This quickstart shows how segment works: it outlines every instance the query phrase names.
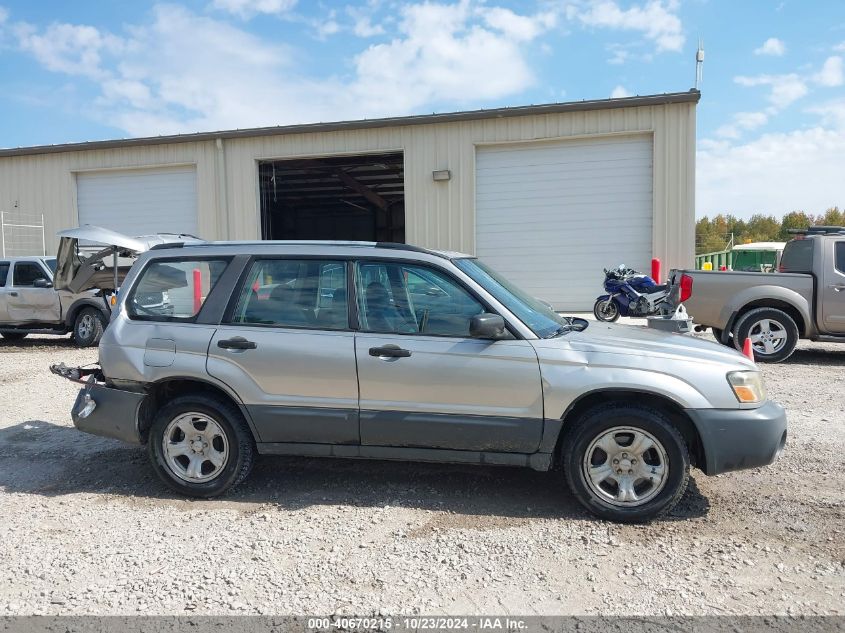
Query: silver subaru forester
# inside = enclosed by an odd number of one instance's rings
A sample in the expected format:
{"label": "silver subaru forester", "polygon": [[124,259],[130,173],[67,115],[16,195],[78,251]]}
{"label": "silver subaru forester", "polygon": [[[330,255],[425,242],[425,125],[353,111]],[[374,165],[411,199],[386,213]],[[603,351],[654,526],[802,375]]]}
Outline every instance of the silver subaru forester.
{"label": "silver subaru forester", "polygon": [[[786,415],[780,405],[768,400],[756,365],[732,349],[688,336],[560,316],[473,257],[398,244],[300,241],[162,244],[141,256],[125,280],[117,307],[100,343],[100,368],[53,367],[55,372],[84,383],[71,414],[79,430],[147,446],[153,468],[170,487],[183,494],[206,498],[221,494],[247,477],[256,454],[323,456],[525,466],[538,470],[562,471],[574,496],[595,515],[618,521],[646,521],[668,512],[685,492],[691,463],[709,475],[773,463],[786,442]],[[165,314],[139,300],[150,292],[168,292],[172,306]]]}

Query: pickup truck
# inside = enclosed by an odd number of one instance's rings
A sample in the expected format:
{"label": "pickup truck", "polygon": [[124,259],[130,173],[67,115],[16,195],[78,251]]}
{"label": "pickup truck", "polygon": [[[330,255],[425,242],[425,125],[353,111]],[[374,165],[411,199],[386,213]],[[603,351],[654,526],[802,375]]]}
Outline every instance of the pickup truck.
{"label": "pickup truck", "polygon": [[33,333],[42,333],[64,335],[71,332],[76,346],[87,347],[97,343],[109,319],[110,310],[107,301],[90,291],[75,293],[67,291],[57,291],[53,286],[56,262],[56,257],[32,256],[0,259],[0,337],[9,341],[18,341]]}
{"label": "pickup truck", "polygon": [[818,226],[795,232],[797,237],[786,244],[777,273],[728,272],[677,270],[670,271],[670,295],[676,295],[698,326],[710,327],[719,343],[741,349],[746,338],[750,337],[756,360],[763,362],[780,362],[792,355],[799,339],[845,343],[845,227]]}
{"label": "pickup truck", "polygon": [[[80,347],[89,347],[97,344],[110,320],[112,300],[137,256],[158,244],[183,242],[197,240],[192,236],[162,234],[132,238],[100,227],[86,225],[79,228],[59,232],[60,242],[58,258],[39,256],[0,259],[0,338],[9,341],[18,341],[30,334],[72,335],[73,342]],[[145,293],[139,300],[145,308],[161,313],[173,309],[166,291]]]}

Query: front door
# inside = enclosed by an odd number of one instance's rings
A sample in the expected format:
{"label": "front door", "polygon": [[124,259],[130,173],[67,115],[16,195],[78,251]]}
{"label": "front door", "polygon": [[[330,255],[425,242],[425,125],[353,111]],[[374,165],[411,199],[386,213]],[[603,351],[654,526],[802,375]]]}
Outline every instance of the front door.
{"label": "front door", "polygon": [[349,328],[347,298],[347,264],[343,261],[268,258],[255,260],[238,294],[238,300],[231,314],[214,335],[208,352],[207,371],[229,385],[239,396],[249,411],[262,442],[291,443],[358,444],[358,385],[355,366],[354,335]]}
{"label": "front door", "polygon": [[60,319],[60,304],[58,294],[52,287],[35,287],[36,280],[50,281],[51,275],[39,261],[18,261],[13,263],[11,276],[12,280],[11,288],[7,286],[7,305],[9,321],[13,323],[58,323]]}
{"label": "front door", "polygon": [[827,332],[834,334],[845,334],[845,240],[836,240],[831,245],[832,251],[824,253],[824,280],[821,295],[821,311],[824,328]]}
{"label": "front door", "polygon": [[360,391],[361,444],[367,445],[529,453],[538,450],[543,426],[542,390],[538,359],[531,345],[526,340],[480,340],[469,337],[469,321],[472,316],[487,311],[480,301],[445,270],[405,262],[359,261],[355,278],[360,330],[355,339]]}

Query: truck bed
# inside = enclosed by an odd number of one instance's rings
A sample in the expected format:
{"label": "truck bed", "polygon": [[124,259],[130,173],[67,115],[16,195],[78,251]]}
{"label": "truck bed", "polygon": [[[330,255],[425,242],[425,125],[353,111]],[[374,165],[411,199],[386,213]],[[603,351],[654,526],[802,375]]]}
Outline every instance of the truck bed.
{"label": "truck bed", "polygon": [[750,302],[766,299],[790,301],[803,300],[807,306],[813,306],[815,289],[815,280],[812,274],[786,273],[771,273],[728,271],[706,271],[677,269],[670,272],[670,282],[673,286],[679,282],[682,275],[687,275],[693,279],[691,296],[683,303],[695,323],[722,330],[728,325],[737,307],[746,305]]}

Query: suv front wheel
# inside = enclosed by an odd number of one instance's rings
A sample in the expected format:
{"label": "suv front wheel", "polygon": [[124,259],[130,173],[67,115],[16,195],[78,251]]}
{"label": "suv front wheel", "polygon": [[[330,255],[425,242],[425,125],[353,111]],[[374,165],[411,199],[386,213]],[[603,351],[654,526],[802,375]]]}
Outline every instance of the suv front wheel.
{"label": "suv front wheel", "polygon": [[689,456],[686,444],[678,431],[663,414],[651,408],[624,404],[606,404],[590,409],[577,419],[565,439],[563,466],[570,489],[579,502],[596,515],[609,520],[628,523],[649,521],[665,514],[681,499],[687,487],[689,474]]}
{"label": "suv front wheel", "polygon": [[151,428],[148,441],[148,451],[154,470],[169,487],[182,494],[202,498],[210,498],[221,494],[244,480],[252,468],[255,452],[254,442],[241,413],[234,405],[222,399],[206,395],[186,395],[174,399],[159,410]]}

